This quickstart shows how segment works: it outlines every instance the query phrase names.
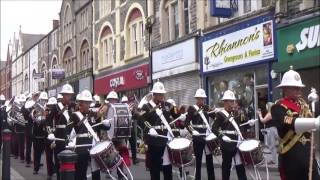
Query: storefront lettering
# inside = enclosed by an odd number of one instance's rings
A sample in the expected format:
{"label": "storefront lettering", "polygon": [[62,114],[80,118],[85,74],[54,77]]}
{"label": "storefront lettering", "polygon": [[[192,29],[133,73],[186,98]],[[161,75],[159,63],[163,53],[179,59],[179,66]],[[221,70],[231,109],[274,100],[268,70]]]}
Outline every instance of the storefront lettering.
{"label": "storefront lettering", "polygon": [[141,80],[145,77],[144,76],[143,70],[139,70],[135,71],[135,77],[137,80]]}
{"label": "storefront lettering", "polygon": [[118,77],[115,78],[111,79],[110,78],[109,84],[111,88],[116,88],[121,85],[124,85],[125,84],[124,79],[124,77],[122,76]]}
{"label": "storefront lettering", "polygon": [[206,52],[210,52],[209,53],[212,58],[216,57],[221,56],[225,53],[245,45],[258,39],[260,34],[260,30],[258,30],[254,33],[249,35],[244,38],[238,40],[228,44],[224,38],[221,43],[217,42],[213,45],[208,48],[207,48]]}
{"label": "storefront lettering", "polygon": [[307,47],[310,49],[315,47],[319,47],[320,45],[320,24],[312,26],[305,28],[303,28],[300,34],[300,41],[296,44],[296,48],[298,52],[299,52],[306,49]]}

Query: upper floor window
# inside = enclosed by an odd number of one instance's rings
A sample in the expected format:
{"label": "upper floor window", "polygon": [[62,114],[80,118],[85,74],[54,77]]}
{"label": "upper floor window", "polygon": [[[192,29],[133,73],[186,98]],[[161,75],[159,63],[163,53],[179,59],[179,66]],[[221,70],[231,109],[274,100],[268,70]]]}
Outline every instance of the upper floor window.
{"label": "upper floor window", "polygon": [[80,14],[80,20],[79,27],[80,25],[79,29],[80,27],[80,32],[84,31],[88,26],[88,21],[89,23],[88,19],[89,19],[88,15],[88,11],[86,7]]}
{"label": "upper floor window", "polygon": [[251,11],[251,0],[243,0],[244,6],[244,13],[247,13]]}
{"label": "upper floor window", "polygon": [[[73,53],[70,47],[68,47],[65,51],[63,58],[63,66],[65,67],[63,67],[66,73],[66,76],[70,76],[72,74],[76,72],[75,68],[73,68]],[[74,62],[75,64],[75,61]]]}
{"label": "upper floor window", "polygon": [[72,21],[71,10],[69,6],[67,6],[65,10],[65,14],[63,27],[63,32],[64,42],[66,42],[72,38]]}
{"label": "upper floor window", "polygon": [[80,65],[80,69],[84,70],[90,67],[89,64],[89,45],[87,41],[84,41],[81,47],[80,52],[80,58],[81,62]]}
{"label": "upper floor window", "polygon": [[191,0],[163,0],[162,3],[160,15],[161,23],[161,38],[162,42],[172,41],[185,34],[188,34],[190,30],[189,15],[189,1]]}
{"label": "upper floor window", "polygon": [[144,27],[142,15],[139,9],[136,8],[131,11],[128,19],[127,28],[126,27],[127,31],[126,52],[127,58],[132,57],[139,55],[143,53],[144,45]]}
{"label": "upper floor window", "polygon": [[24,91],[27,91],[29,88],[29,81],[28,74],[25,75],[24,84]]}
{"label": "upper floor window", "polygon": [[110,0],[100,0],[99,3],[100,3],[99,5],[100,9],[99,7],[100,11],[100,18],[104,16],[109,14],[111,11],[111,5],[112,1]]}
{"label": "upper floor window", "polygon": [[114,55],[114,50],[113,45],[114,47],[113,40],[113,35],[111,30],[109,26],[105,27],[104,27],[100,37],[99,48],[99,68],[103,68],[104,67],[109,66],[115,63],[113,55]]}

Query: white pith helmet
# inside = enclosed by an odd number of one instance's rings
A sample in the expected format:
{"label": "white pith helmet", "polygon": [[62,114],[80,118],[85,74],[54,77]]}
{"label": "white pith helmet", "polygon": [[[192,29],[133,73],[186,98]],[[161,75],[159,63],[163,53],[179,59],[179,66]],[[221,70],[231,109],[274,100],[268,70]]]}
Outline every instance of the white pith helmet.
{"label": "white pith helmet", "polygon": [[3,101],[5,101],[6,100],[4,95],[2,93],[0,96],[0,100]]}
{"label": "white pith helmet", "polygon": [[58,92],[57,99],[57,100],[62,99],[63,99],[63,96],[59,93]]}
{"label": "white pith helmet", "polygon": [[174,106],[176,106],[176,104],[174,100],[173,99],[169,99],[166,101]]}
{"label": "white pith helmet", "polygon": [[83,90],[80,94],[79,101],[85,101],[92,102],[93,101],[91,92],[88,90]]}
{"label": "white pith helmet", "polygon": [[198,89],[197,90],[194,96],[196,98],[207,98],[207,96],[204,89],[200,88]]}
{"label": "white pith helmet", "polygon": [[290,66],[290,70],[285,73],[284,74],[282,78],[282,79],[281,83],[277,86],[278,88],[281,87],[306,87],[304,86],[306,85],[302,84],[302,81],[300,75],[298,72],[294,71],[292,66]]}
{"label": "white pith helmet", "polygon": [[153,86],[152,90],[149,92],[153,93],[164,94],[166,93],[166,91],[164,87],[163,83],[162,83],[158,81],[159,82],[156,82]]}
{"label": "white pith helmet", "polygon": [[81,95],[80,94],[79,92],[76,96],[76,101],[79,101]]}
{"label": "white pith helmet", "polygon": [[234,91],[228,90],[226,91],[225,91],[221,100],[236,100],[235,94],[232,92]]}
{"label": "white pith helmet", "polygon": [[20,100],[19,98],[20,102],[24,102],[22,103],[26,102],[26,98],[27,99],[25,95],[24,94],[20,94]]}
{"label": "white pith helmet", "polygon": [[44,100],[48,100],[48,96],[47,92],[44,91],[40,93],[39,99]]}
{"label": "white pith helmet", "polygon": [[109,99],[119,99],[118,94],[114,91],[110,91],[109,94],[108,94],[106,99],[108,100]]}
{"label": "white pith helmet", "polygon": [[122,104],[123,103],[128,102],[128,100],[127,96],[123,96],[121,99]]}
{"label": "white pith helmet", "polygon": [[100,96],[98,96],[97,94],[93,96],[93,100],[97,103],[101,102],[100,101]]}
{"label": "white pith helmet", "polygon": [[60,93],[63,94],[74,94],[74,92],[73,87],[69,84],[65,84],[65,86],[64,84]]}
{"label": "white pith helmet", "polygon": [[54,97],[50,97],[48,101],[47,105],[53,105],[57,104],[57,99]]}

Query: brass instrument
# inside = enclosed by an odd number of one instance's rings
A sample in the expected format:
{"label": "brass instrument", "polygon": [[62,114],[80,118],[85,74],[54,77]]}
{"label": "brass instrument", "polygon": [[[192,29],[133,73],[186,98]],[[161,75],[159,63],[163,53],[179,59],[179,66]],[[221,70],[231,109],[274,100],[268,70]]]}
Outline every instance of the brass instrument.
{"label": "brass instrument", "polygon": [[8,116],[8,120],[7,120],[9,125],[12,126],[14,124],[18,124],[22,126],[25,126],[26,122],[23,116],[21,111],[22,105],[18,102],[14,100],[15,98],[14,96],[10,101],[10,102],[6,108],[6,109]]}
{"label": "brass instrument", "polygon": [[34,107],[31,112],[30,115],[34,122],[39,123],[44,120],[45,120],[45,107],[38,102],[36,102],[33,107]]}

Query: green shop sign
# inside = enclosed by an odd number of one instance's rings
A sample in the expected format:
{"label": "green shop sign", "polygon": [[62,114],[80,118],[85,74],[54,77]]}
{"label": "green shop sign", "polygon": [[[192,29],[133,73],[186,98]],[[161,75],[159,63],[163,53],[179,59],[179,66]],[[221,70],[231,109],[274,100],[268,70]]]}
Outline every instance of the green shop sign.
{"label": "green shop sign", "polygon": [[278,62],[274,64],[273,69],[280,71],[287,70],[290,65],[294,65],[294,69],[298,69],[311,67],[320,66],[320,16],[280,28],[277,30],[277,34],[278,42],[277,41],[278,49]]}

